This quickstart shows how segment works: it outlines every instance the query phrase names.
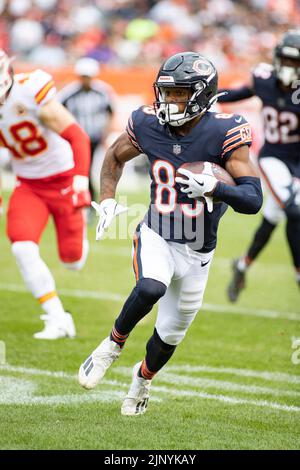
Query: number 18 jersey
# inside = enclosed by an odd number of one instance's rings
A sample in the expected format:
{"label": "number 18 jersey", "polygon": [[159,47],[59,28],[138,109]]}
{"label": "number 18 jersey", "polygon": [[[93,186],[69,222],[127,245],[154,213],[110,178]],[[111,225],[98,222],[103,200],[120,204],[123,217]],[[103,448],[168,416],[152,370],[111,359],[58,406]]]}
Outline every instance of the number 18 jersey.
{"label": "number 18 jersey", "polygon": [[7,99],[0,109],[0,146],[8,148],[12,156],[12,165],[14,173],[20,177],[28,179],[39,179],[63,173],[74,168],[73,154],[70,144],[56,133],[43,126],[39,118],[39,109],[54,97],[56,90],[52,76],[39,69],[31,73],[25,74],[15,74],[14,82]]}

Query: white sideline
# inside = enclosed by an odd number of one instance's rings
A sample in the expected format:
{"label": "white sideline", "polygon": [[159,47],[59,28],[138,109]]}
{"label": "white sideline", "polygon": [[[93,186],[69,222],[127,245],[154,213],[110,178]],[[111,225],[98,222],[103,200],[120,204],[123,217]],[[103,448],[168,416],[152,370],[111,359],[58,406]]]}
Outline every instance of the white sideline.
{"label": "white sideline", "polygon": [[[20,387],[24,386],[24,397],[20,392],[18,400],[13,398],[10,389],[5,395],[0,394],[0,403],[5,404],[11,404],[15,403],[26,404],[41,404],[52,405],[61,403],[66,404],[89,403],[95,401],[103,401],[107,402],[117,400],[124,396],[124,393],[114,390],[104,390],[100,392],[91,392],[87,395],[81,395],[72,394],[68,395],[32,396],[35,387],[32,382],[24,381],[25,385],[20,383]],[[240,398],[191,390],[176,390],[171,387],[154,385],[152,389],[154,393],[154,400],[159,401],[165,396],[194,397],[219,401],[235,405],[245,404],[284,411],[293,412],[300,412],[300,407],[262,400],[256,400]],[[16,372],[29,375],[36,375],[49,377],[75,380],[75,375],[62,372],[55,372],[38,369],[7,365],[0,365],[0,371],[9,372]],[[168,373],[166,367],[165,380],[168,381],[168,377],[173,384],[177,383],[187,385],[191,385],[194,389],[195,383],[190,377],[176,376],[176,383],[175,377]],[[247,391],[247,385],[241,385],[228,382],[224,382],[226,390],[237,391]],[[118,381],[103,380],[103,385],[110,385],[124,388],[129,385]],[[114,368],[115,372],[128,376],[131,369],[124,367]],[[280,395],[280,389],[273,389],[264,387],[265,393],[275,393]],[[261,393],[260,387],[250,386],[252,393]],[[217,381],[221,387],[222,381],[212,380],[210,386],[213,387]],[[5,375],[0,377],[4,383],[5,389]],[[198,386],[204,385],[199,378]],[[18,385],[18,381],[17,384],[13,384],[13,391]],[[14,378],[8,378],[13,383]],[[238,373],[239,369],[233,369]],[[283,390],[285,396],[287,391]]]}
{"label": "white sideline", "polygon": [[[207,311],[220,314],[231,314],[251,316],[274,319],[282,319],[300,322],[300,313],[261,309],[254,309],[250,308],[227,305],[203,303],[201,310]],[[109,300],[118,302],[122,302],[126,300],[126,296],[109,292],[99,292],[74,289],[59,289],[59,294],[71,297],[82,298],[86,298],[100,300]],[[29,293],[28,292],[25,286],[19,284],[7,283],[0,283],[0,290],[3,291],[20,292]]]}

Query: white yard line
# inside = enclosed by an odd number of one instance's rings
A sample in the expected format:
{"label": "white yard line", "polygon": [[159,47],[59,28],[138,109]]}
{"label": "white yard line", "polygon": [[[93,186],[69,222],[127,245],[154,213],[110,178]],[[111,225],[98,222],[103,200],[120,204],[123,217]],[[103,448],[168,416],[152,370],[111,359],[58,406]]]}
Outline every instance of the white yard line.
{"label": "white yard line", "polygon": [[211,394],[204,392],[181,390],[180,391],[165,387],[154,387],[158,392],[164,393],[168,396],[172,395],[182,397],[193,397],[218,401],[231,404],[232,405],[251,405],[266,408],[274,409],[282,411],[295,412],[300,412],[300,407],[295,406],[291,405],[284,405],[279,403],[266,401],[267,400],[256,400],[237,398],[223,395]]}
{"label": "white yard line", "polygon": [[296,375],[279,372],[263,371],[257,371],[249,369],[245,369],[226,367],[221,366],[215,367],[204,365],[195,366],[189,365],[171,365],[166,367],[167,371],[178,372],[196,373],[201,372],[236,375],[243,377],[247,377],[263,379],[269,381],[281,382],[293,384],[300,384],[300,375]]}
{"label": "white yard line", "polygon": [[202,309],[221,314],[231,314],[251,316],[276,319],[278,318],[285,319],[293,321],[300,321],[300,313],[288,312],[283,312],[274,310],[258,309],[243,307],[207,303],[203,303]]}
{"label": "white yard line", "polygon": [[[163,370],[167,372],[185,372],[189,374],[194,373],[203,372],[221,374],[228,374],[243,377],[247,377],[263,379],[269,381],[282,382],[290,384],[300,384],[300,375],[296,375],[273,371],[257,371],[249,369],[232,368],[220,366],[221,367],[216,367],[204,365],[194,366],[187,364],[182,365],[172,365],[166,366]],[[30,375],[43,376],[47,376],[55,378],[61,378],[73,380],[77,380],[77,374],[71,374],[61,371],[50,371],[42,369],[22,367],[23,366],[14,366],[7,364],[0,365],[0,370],[22,373]],[[113,371],[129,375],[132,369],[124,367],[115,367]],[[105,378],[103,383],[121,385],[121,382],[107,381]]]}
{"label": "white yard line", "polygon": [[[300,322],[300,313],[290,312],[285,312],[273,310],[259,309],[217,304],[203,303],[202,310],[204,310],[220,314],[230,314],[251,316],[274,319],[282,319]],[[107,300],[119,302],[124,302],[127,297],[120,294],[108,292],[101,292],[77,289],[59,289],[59,293],[66,296],[78,298],[86,298],[100,300]],[[0,290],[14,292],[28,292],[25,286],[19,284],[7,283],[0,282]]]}
{"label": "white yard line", "polygon": [[[110,300],[114,301],[119,302],[126,300],[126,296],[122,296],[121,294],[116,294],[108,292],[102,292],[88,291],[77,289],[59,289],[59,294],[62,295],[79,298],[86,298],[100,300]],[[25,286],[19,284],[5,283],[0,282],[0,291],[4,291],[29,293]]]}
{"label": "white yard line", "polygon": [[[105,390],[83,394],[79,394],[40,396],[34,396],[35,384],[27,380],[14,378],[14,377],[2,375],[0,378],[0,384],[2,382],[0,397],[0,403],[5,404],[42,404],[46,405],[69,404],[120,401],[124,396],[124,392],[113,390]],[[300,412],[300,407],[262,400],[254,400],[209,393],[193,390],[180,390],[165,386],[154,385],[152,389],[154,394],[153,399],[157,401],[169,396],[190,397],[213,400],[236,405],[246,404],[255,406],[283,411],[294,412]],[[170,367],[165,371],[165,380],[174,384],[190,386],[193,388],[197,386],[222,388],[227,391],[239,391],[258,394],[265,393],[274,394],[283,396],[287,395],[287,390],[274,389],[265,387],[259,387],[215,380],[211,380],[198,378],[194,380],[190,377],[180,375],[176,376],[169,373]],[[54,372],[45,370],[7,365],[1,365],[0,371],[15,373],[32,376],[43,376],[64,379],[70,379],[75,381],[75,375],[62,372]],[[108,385],[121,388],[127,388],[128,384],[113,380],[104,380],[102,385]],[[130,368],[120,367],[114,369],[114,372],[123,375],[130,376],[129,372]],[[187,371],[193,366],[179,366]],[[213,368],[221,373],[225,370],[222,368]],[[281,374],[279,373],[266,371],[267,374]],[[238,373],[239,369],[231,369]],[[298,396],[300,393],[294,392]],[[247,371],[247,369],[241,371]]]}
{"label": "white yard line", "polygon": [[[107,246],[99,244],[91,244],[90,248],[90,252],[97,253],[101,255],[113,257],[121,257],[128,258],[130,261],[131,255],[131,246],[126,247],[118,247],[114,248],[111,246]],[[270,270],[274,271],[275,270],[285,274],[290,274],[294,272],[291,264],[287,263],[283,263],[263,262],[257,261],[255,264],[255,268],[258,269]],[[229,258],[216,256],[213,261],[213,266],[216,266],[230,269],[232,261],[232,258]]]}
{"label": "white yard line", "polygon": [[173,384],[185,385],[200,389],[214,389],[233,392],[239,392],[247,394],[262,395],[271,395],[275,396],[300,398],[300,392],[290,390],[278,389],[269,387],[265,387],[247,384],[242,384],[216,379],[212,379],[195,377],[190,377],[173,374],[166,372],[159,378],[161,382]]}

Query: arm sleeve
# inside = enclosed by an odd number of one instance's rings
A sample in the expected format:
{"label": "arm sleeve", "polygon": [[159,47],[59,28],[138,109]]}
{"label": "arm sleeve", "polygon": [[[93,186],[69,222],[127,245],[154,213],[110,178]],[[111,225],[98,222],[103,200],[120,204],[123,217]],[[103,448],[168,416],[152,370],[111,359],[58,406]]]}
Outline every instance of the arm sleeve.
{"label": "arm sleeve", "polygon": [[218,183],[212,197],[215,197],[231,206],[236,212],[247,214],[254,214],[258,212],[262,206],[263,200],[262,190],[260,180],[258,177],[244,176],[235,179],[237,186],[230,186],[221,182]]}
{"label": "arm sleeve", "polygon": [[89,174],[91,157],[90,142],[89,136],[87,134],[77,123],[73,123],[63,130],[60,136],[69,142],[72,148],[75,168],[74,169],[74,174],[79,175],[88,176]]}
{"label": "arm sleeve", "polygon": [[225,92],[228,94],[219,97],[217,102],[224,103],[233,102],[243,100],[251,97],[255,95],[255,93],[253,89],[247,86],[242,86],[242,87],[234,89],[220,89],[219,92]]}

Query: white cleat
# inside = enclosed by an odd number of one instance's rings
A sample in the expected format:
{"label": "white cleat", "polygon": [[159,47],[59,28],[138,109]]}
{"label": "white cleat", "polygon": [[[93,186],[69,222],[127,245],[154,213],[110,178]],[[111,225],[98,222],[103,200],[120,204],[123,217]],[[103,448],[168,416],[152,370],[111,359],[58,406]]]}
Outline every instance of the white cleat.
{"label": "white cleat", "polygon": [[69,337],[69,338],[73,338],[76,336],[76,332],[74,322],[71,314],[66,312],[58,317],[54,317],[49,315],[42,315],[40,318],[45,321],[45,325],[43,330],[34,334],[33,336],[35,339],[52,340]]}
{"label": "white cleat", "polygon": [[110,366],[119,356],[122,350],[118,344],[110,339],[110,337],[106,337],[100,344],[91,354],[80,367],[78,375],[78,379],[81,386],[87,389],[91,389],[95,387],[101,380]]}
{"label": "white cleat", "polygon": [[138,372],[142,363],[140,362],[134,366],[133,371],[133,379],[128,393],[126,397],[123,402],[121,409],[121,414],[127,416],[135,416],[143,414],[146,412],[149,398],[149,393],[151,384],[151,380],[148,380],[138,376]]}

